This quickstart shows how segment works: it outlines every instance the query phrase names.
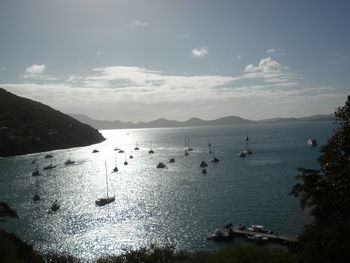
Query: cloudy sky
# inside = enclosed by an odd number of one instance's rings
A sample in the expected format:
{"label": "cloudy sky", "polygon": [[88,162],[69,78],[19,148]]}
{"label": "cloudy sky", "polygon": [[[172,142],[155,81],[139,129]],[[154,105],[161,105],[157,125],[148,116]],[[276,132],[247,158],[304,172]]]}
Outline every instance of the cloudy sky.
{"label": "cloudy sky", "polygon": [[336,0],[143,0],[0,0],[0,86],[15,94],[43,102],[65,113],[79,113],[98,119],[129,121],[148,121],[162,117],[170,119],[183,120],[193,117],[211,119],[233,115],[255,120],[274,117],[285,117],[332,113],[338,107],[343,105],[350,88],[350,1]]}

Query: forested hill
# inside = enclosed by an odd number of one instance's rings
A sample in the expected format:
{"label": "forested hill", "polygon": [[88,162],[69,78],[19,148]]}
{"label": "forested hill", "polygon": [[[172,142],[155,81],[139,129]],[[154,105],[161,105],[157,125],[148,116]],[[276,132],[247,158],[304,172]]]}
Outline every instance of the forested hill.
{"label": "forested hill", "polygon": [[52,150],[91,145],[100,142],[104,140],[103,136],[95,129],[86,124],[80,122],[71,117],[51,108],[51,107],[32,100],[17,96],[1,88],[0,89],[0,157],[25,154]]}

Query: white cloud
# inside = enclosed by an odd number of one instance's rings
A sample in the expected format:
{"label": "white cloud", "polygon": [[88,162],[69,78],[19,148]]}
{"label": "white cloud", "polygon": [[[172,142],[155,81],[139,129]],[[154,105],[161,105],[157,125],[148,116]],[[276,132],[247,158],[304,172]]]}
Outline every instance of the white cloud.
{"label": "white cloud", "polygon": [[286,52],[279,48],[273,48],[266,50],[266,53],[272,55],[282,56],[286,55]]}
{"label": "white cloud", "polygon": [[134,26],[137,27],[145,27],[149,25],[149,23],[139,20],[134,20],[130,23]]}
{"label": "white cloud", "polygon": [[201,48],[196,48],[192,50],[192,56],[197,57],[205,57],[208,53],[208,48],[206,47],[199,47]]}
{"label": "white cloud", "polygon": [[279,63],[271,58],[272,57],[266,57],[268,58],[261,59],[261,60],[257,66],[256,66],[252,64],[247,65],[245,69],[245,72],[255,72],[274,73],[278,73],[282,72],[283,68],[283,66]]}
{"label": "white cloud", "polygon": [[242,74],[235,76],[225,76],[217,72],[205,75],[176,75],[157,70],[152,70],[140,67],[120,66],[109,66],[94,68],[88,75],[72,75],[59,83],[59,81],[46,83],[39,81],[50,77],[39,74],[31,74],[33,83],[11,84],[0,84],[4,88],[17,94],[37,100],[68,113],[83,113],[99,119],[113,119],[138,121],[154,119],[161,117],[176,119],[184,119],[194,116],[208,119],[228,115],[238,115],[246,118],[248,113],[254,114],[249,110],[251,103],[254,109],[259,108],[259,114],[266,114],[262,118],[269,114],[278,114],[272,110],[281,109],[285,106],[299,108],[300,103],[306,104],[306,100],[314,101],[318,106],[328,99],[335,101],[343,100],[347,95],[331,87],[314,87],[303,82],[301,77],[289,71],[289,69],[269,57],[261,59],[259,63],[248,65]]}
{"label": "white cloud", "polygon": [[39,64],[34,64],[30,66],[25,69],[25,72],[31,74],[40,74],[44,72],[46,68],[47,67],[43,64],[37,65]]}

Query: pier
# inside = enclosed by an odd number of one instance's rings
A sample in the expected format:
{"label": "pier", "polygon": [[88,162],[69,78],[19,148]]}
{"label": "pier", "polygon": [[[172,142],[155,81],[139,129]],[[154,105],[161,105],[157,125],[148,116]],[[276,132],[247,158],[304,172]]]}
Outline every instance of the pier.
{"label": "pier", "polygon": [[227,239],[231,239],[235,237],[241,237],[253,242],[257,243],[274,242],[284,244],[293,243],[298,241],[297,237],[281,235],[272,231],[267,231],[262,228],[262,226],[252,225],[256,227],[247,228],[243,225],[239,225],[233,226],[231,223],[223,228],[216,230],[213,234],[208,237],[208,239],[223,240]]}

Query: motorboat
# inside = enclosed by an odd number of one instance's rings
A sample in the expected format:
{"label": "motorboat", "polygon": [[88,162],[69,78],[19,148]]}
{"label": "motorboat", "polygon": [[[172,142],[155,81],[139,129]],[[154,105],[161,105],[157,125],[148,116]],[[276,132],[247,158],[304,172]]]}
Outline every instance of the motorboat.
{"label": "motorboat", "polygon": [[200,166],[201,168],[209,166],[208,165],[206,161],[205,163],[204,159],[202,162],[201,160]]}
{"label": "motorboat", "polygon": [[95,149],[91,152],[93,153],[97,153],[100,152],[96,149]]}
{"label": "motorboat", "polygon": [[175,158],[171,158],[169,161],[169,163],[174,163],[175,162]]}
{"label": "motorboat", "polygon": [[253,152],[248,148],[244,151],[242,152],[245,154],[252,154]]}
{"label": "motorboat", "polygon": [[40,198],[39,194],[35,194],[32,199],[32,200],[36,202],[40,200]]}
{"label": "motorboat", "polygon": [[70,165],[75,163],[75,161],[72,161],[70,158],[66,160],[64,164],[66,165]]}
{"label": "motorboat", "polygon": [[60,207],[60,205],[57,199],[52,203],[52,204],[50,208],[49,212],[56,212]]}
{"label": "motorboat", "polygon": [[237,154],[238,157],[242,158],[246,157],[245,156],[244,152],[239,152],[241,153]]}
{"label": "motorboat", "polygon": [[215,157],[211,160],[209,161],[213,163],[218,163],[219,161],[219,159]]}
{"label": "motorboat", "polygon": [[156,167],[157,168],[166,168],[166,165],[163,163],[161,162],[160,161]]}
{"label": "motorboat", "polygon": [[317,146],[317,141],[314,139],[309,139],[307,142],[308,145],[311,146]]}

